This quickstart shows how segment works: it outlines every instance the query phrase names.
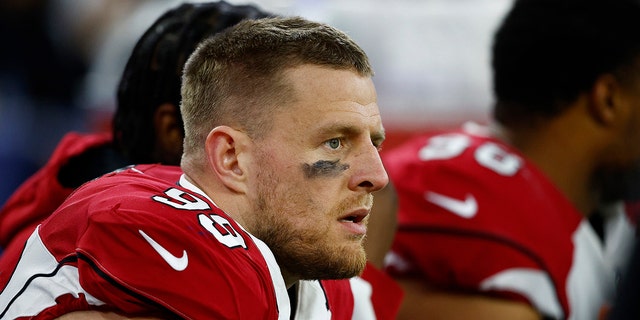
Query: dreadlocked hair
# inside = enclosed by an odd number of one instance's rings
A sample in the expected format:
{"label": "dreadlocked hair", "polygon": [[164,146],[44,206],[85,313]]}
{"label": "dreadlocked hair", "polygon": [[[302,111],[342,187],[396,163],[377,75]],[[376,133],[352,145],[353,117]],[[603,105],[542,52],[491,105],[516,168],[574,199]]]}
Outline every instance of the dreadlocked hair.
{"label": "dreadlocked hair", "polygon": [[113,134],[114,146],[130,163],[148,163],[159,162],[152,156],[155,145],[155,132],[152,119],[157,108],[164,103],[170,103],[178,106],[180,102],[181,75],[183,67],[189,55],[193,52],[200,41],[217,33],[245,19],[255,19],[273,16],[251,5],[234,5],[222,1],[210,3],[185,3],[167,12],[157,19],[137,42],[127,63],[117,90],[117,108],[113,121]]}

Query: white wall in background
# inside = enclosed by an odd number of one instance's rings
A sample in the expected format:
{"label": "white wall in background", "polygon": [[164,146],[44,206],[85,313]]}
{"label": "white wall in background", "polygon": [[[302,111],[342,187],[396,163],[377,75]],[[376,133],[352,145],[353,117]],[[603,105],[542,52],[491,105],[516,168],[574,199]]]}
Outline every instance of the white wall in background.
{"label": "white wall in background", "polygon": [[[386,128],[422,129],[426,126],[451,126],[467,120],[486,121],[492,98],[489,52],[493,31],[510,5],[511,0],[399,0],[395,1],[363,0],[226,0],[231,3],[253,3],[266,10],[283,15],[300,15],[311,19],[329,23],[348,33],[367,51],[376,72],[374,79],[379,93],[379,103]],[[141,10],[132,13],[127,22],[116,25],[103,50],[88,78],[97,80],[88,82],[85,105],[110,105],[103,100],[113,99],[114,89],[130,50],[138,35],[166,8],[182,1],[174,0],[155,0],[139,6]],[[122,47],[117,46],[119,40]]]}

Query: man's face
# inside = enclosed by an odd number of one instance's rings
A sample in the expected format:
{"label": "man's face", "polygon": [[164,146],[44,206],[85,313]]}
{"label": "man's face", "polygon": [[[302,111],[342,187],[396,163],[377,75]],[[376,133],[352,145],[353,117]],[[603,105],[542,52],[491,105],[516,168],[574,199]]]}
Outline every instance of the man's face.
{"label": "man's face", "polygon": [[370,78],[363,78],[350,71],[342,71],[306,65],[287,71],[286,78],[293,86],[294,102],[279,108],[274,117],[270,132],[263,138],[256,140],[255,187],[251,195],[259,221],[251,232],[269,245],[284,272],[306,279],[347,278],[359,274],[367,261],[362,245],[372,201],[372,192],[382,188],[389,182],[378,152],[384,136],[374,85]]}

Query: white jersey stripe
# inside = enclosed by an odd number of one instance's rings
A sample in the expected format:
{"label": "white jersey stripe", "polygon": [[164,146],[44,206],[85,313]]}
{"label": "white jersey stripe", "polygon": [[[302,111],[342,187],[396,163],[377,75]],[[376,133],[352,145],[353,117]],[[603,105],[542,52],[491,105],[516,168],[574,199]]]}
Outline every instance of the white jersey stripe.
{"label": "white jersey stripe", "polygon": [[573,263],[567,279],[567,295],[571,308],[570,313],[567,319],[574,320],[587,319],[598,314],[604,303],[609,302],[613,300],[615,290],[614,285],[615,273],[615,269],[611,261],[606,261],[604,257],[604,253],[601,242],[587,220],[583,220],[573,236],[573,242],[574,246],[573,257]]}
{"label": "white jersey stripe", "polygon": [[298,304],[296,308],[295,320],[301,320],[308,319],[327,320],[331,320],[331,312],[327,308],[327,302],[326,295],[318,280],[300,280],[298,288]]}
{"label": "white jersey stripe", "polygon": [[355,320],[375,320],[376,318],[375,311],[373,307],[372,300],[372,287],[370,283],[360,277],[354,277],[350,279],[351,288],[354,298],[354,311],[352,319]]}
{"label": "white jersey stripe", "polygon": [[546,273],[540,270],[523,268],[515,268],[502,271],[482,281],[479,288],[484,291],[495,290],[504,290],[518,293],[527,298],[534,306],[538,310],[546,316],[556,319],[561,319],[564,315],[562,307],[558,299],[552,282]]}
{"label": "white jersey stripe", "polygon": [[274,287],[278,308],[278,318],[284,320],[290,320],[291,308],[286,286],[279,267],[272,252],[265,243],[247,232],[251,237],[259,249],[267,263],[268,267]]}
{"label": "white jersey stripe", "polygon": [[24,271],[13,275],[4,290],[0,295],[0,319],[12,319],[20,317],[34,316],[43,310],[56,305],[55,299],[61,295],[70,293],[77,298],[82,292],[90,305],[101,305],[105,303],[89,295],[79,284],[77,267],[70,265],[60,265],[43,244],[38,234],[37,228],[27,241],[23,255],[18,263],[18,268]]}

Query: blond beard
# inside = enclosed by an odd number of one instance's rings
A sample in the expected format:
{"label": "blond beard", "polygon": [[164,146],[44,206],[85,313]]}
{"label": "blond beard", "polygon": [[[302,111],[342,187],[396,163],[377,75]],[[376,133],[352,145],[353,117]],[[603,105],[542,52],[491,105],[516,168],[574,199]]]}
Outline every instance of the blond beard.
{"label": "blond beard", "polygon": [[[363,245],[363,236],[354,235],[352,241],[359,241],[359,249],[353,250],[353,243],[335,244],[326,239],[329,227],[322,229],[312,221],[312,214],[304,227],[296,226],[290,215],[299,213],[287,209],[287,204],[294,203],[301,200],[294,196],[279,199],[273,187],[278,185],[278,179],[265,168],[259,178],[258,197],[254,211],[258,217],[258,223],[252,228],[252,234],[260,239],[269,246],[280,266],[284,271],[298,278],[306,280],[319,279],[341,279],[350,278],[361,274],[366,264],[366,256]],[[293,194],[279,190],[281,194]]]}
{"label": "blond beard", "polygon": [[[261,239],[270,247],[281,268],[291,275],[304,280],[323,279],[341,279],[350,278],[361,274],[366,264],[366,256],[363,247],[354,254],[345,254],[353,249],[345,249],[328,243],[321,237],[309,234],[301,235],[289,231],[290,228],[281,224],[274,228],[265,228],[259,231]],[[274,224],[269,223],[272,227]]]}

